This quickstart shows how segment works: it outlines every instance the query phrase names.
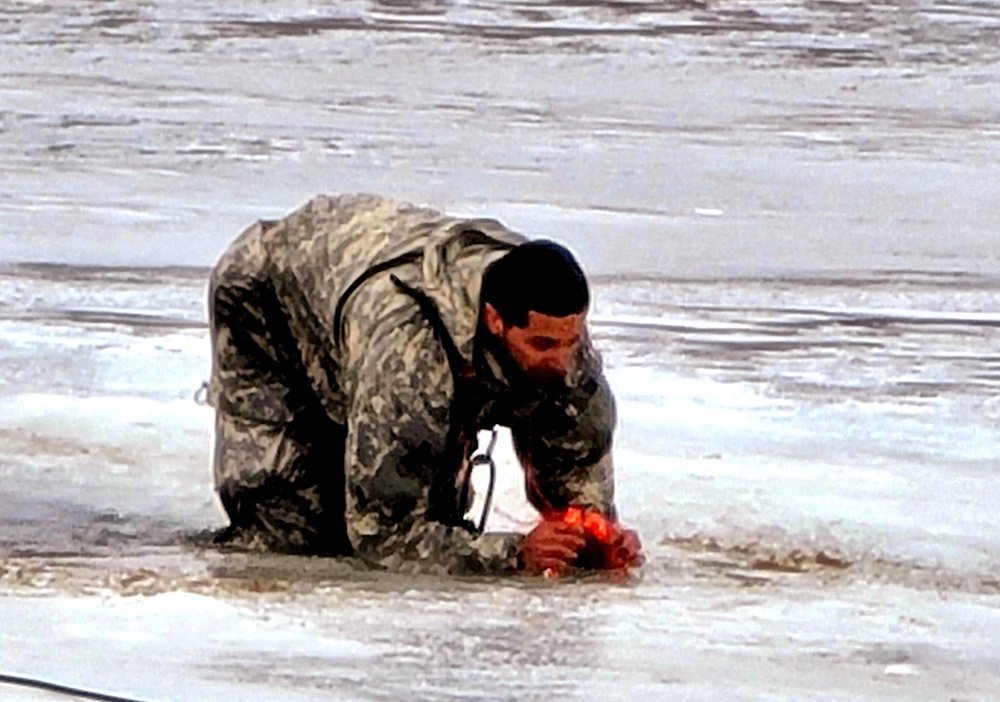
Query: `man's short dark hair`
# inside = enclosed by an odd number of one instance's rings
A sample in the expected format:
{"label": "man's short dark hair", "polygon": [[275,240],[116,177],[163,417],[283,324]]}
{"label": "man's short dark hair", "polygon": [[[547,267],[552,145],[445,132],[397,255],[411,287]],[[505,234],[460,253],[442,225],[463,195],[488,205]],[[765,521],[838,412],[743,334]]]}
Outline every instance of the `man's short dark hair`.
{"label": "man's short dark hair", "polygon": [[487,267],[482,280],[481,302],[491,304],[499,313],[505,323],[520,327],[527,327],[529,310],[557,318],[585,312],[589,304],[589,290],[586,278],[578,262],[566,248],[552,241],[534,240],[520,245]]}

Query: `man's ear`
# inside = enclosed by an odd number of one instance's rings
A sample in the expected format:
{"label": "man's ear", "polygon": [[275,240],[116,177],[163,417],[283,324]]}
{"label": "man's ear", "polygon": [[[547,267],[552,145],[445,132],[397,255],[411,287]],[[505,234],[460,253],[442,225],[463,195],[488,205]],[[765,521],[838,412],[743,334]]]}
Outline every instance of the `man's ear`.
{"label": "man's ear", "polygon": [[495,336],[500,336],[504,329],[504,323],[498,311],[488,301],[483,308],[483,320],[488,330]]}

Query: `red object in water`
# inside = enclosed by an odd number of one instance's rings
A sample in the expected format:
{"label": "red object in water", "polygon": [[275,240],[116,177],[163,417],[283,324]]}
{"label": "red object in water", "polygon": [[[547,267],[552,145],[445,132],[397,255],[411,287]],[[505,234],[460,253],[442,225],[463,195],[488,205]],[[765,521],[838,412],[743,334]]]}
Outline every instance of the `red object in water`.
{"label": "red object in water", "polygon": [[626,547],[623,551],[620,537],[622,532],[614,527],[613,522],[597,511],[578,507],[570,507],[563,511],[553,514],[547,518],[560,521],[568,525],[581,526],[586,536],[586,545],[579,554],[576,564],[585,568],[612,570],[626,570],[641,563],[641,558],[637,559],[636,554],[631,553]]}
{"label": "red object in water", "polygon": [[561,519],[565,524],[572,525],[582,525],[587,534],[602,543],[606,542],[610,534],[610,527],[605,517],[598,512],[593,510],[586,510],[576,507],[571,507],[561,514]]}
{"label": "red object in water", "polygon": [[583,510],[575,507],[570,507],[564,512],[560,518],[560,520],[569,525],[583,525]]}
{"label": "red object in water", "polygon": [[607,542],[610,534],[610,528],[608,522],[600,513],[591,511],[585,514],[583,524],[587,533],[603,543]]}

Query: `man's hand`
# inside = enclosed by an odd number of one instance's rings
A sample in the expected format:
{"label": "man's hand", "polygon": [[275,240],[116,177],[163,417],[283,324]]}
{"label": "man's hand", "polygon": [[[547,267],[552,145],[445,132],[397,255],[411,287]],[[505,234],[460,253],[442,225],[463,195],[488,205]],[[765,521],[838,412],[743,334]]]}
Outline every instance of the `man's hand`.
{"label": "man's hand", "polygon": [[520,545],[519,564],[522,571],[532,574],[561,574],[574,564],[580,552],[586,544],[585,533],[582,524],[567,524],[560,520],[544,519],[524,537]]}
{"label": "man's hand", "polygon": [[571,508],[565,512],[549,515],[522,540],[519,557],[520,568],[525,572],[553,576],[559,576],[571,567],[592,570],[609,570],[626,571],[644,563],[639,537],[637,533],[599,515],[599,513]]}
{"label": "man's hand", "polygon": [[640,566],[645,559],[642,553],[640,540],[637,533],[633,530],[627,529],[616,523],[611,523],[609,536],[605,548],[605,568],[619,570],[625,570]]}

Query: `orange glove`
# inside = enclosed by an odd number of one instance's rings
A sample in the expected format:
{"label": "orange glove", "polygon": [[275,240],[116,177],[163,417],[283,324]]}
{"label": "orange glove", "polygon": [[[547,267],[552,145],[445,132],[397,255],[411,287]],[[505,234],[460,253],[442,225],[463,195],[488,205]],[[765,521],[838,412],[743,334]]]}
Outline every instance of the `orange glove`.
{"label": "orange glove", "polygon": [[581,568],[597,570],[627,570],[642,564],[641,544],[635,531],[623,528],[617,521],[608,519],[596,511],[570,507],[558,516],[565,524],[582,526],[586,535],[586,544],[574,565]]}
{"label": "orange glove", "polygon": [[541,522],[522,539],[518,556],[519,566],[521,570],[531,574],[559,575],[571,567],[586,544],[585,532],[581,524],[568,524],[561,520],[544,518]]}
{"label": "orange glove", "polygon": [[519,563],[522,570],[530,573],[557,576],[572,567],[593,570],[627,570],[642,563],[641,545],[637,534],[606,518],[597,511],[571,507],[564,511],[545,515],[541,523],[523,539],[519,556]]}

